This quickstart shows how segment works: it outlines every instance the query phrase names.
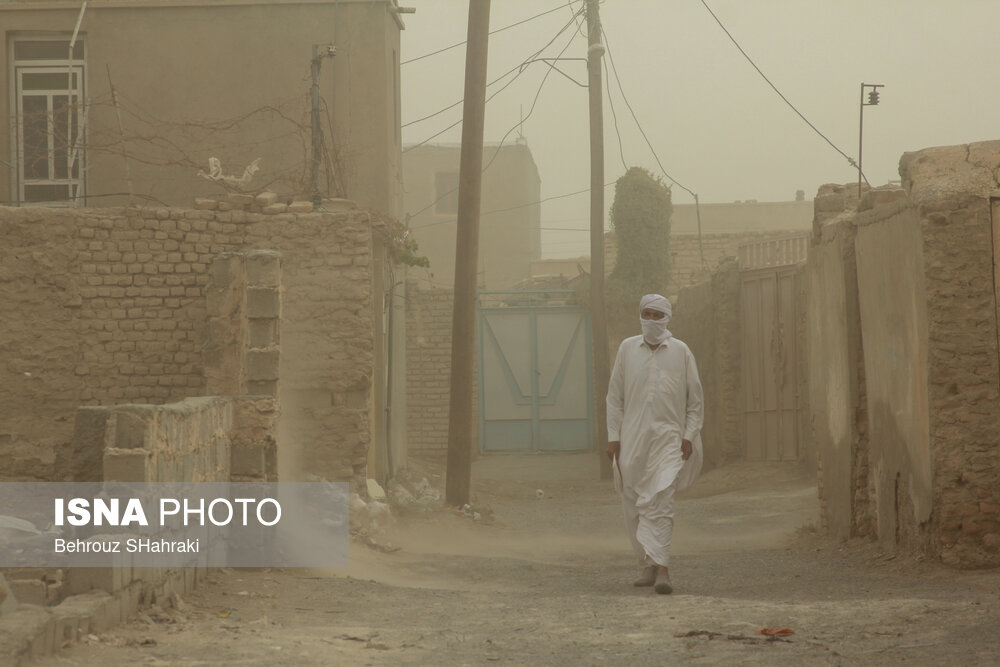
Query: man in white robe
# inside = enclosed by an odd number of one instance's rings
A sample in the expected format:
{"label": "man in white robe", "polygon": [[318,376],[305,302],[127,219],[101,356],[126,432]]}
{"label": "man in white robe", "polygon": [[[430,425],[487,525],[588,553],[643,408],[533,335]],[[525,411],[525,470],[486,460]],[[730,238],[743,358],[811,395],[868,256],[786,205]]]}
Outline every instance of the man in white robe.
{"label": "man in white robe", "polygon": [[687,345],[673,336],[667,328],[672,309],[669,300],[657,294],[643,296],[640,302],[640,322],[643,333],[624,340],[618,350],[607,393],[608,455],[612,460],[631,542],[642,570],[635,586],[653,586],[657,593],[672,593],[668,567],[674,512],[673,507],[674,493],[688,487],[697,477],[702,465],[702,447],[700,433],[703,422],[703,392],[694,357]]}

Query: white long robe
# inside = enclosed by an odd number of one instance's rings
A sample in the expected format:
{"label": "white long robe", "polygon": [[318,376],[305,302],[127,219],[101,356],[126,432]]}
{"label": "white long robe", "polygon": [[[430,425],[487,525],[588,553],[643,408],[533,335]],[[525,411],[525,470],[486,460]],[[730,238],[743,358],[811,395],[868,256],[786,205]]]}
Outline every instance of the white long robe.
{"label": "white long robe", "polygon": [[[685,343],[671,336],[653,351],[640,335],[625,339],[619,348],[610,380],[607,398],[608,441],[621,441],[618,463],[623,487],[630,488],[637,498],[636,505],[648,504],[654,496],[676,482],[676,490],[680,491],[692,484],[701,470],[703,455],[700,434],[703,423],[703,391],[693,354]],[[682,457],[681,445],[683,438],[692,441],[693,455],[685,462]]]}

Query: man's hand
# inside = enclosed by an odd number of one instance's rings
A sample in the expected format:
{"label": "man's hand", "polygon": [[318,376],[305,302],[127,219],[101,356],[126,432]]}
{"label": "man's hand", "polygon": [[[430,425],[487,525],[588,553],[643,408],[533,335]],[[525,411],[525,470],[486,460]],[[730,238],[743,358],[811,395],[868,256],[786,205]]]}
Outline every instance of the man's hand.
{"label": "man's hand", "polygon": [[682,459],[685,461],[689,459],[693,451],[693,447],[690,440],[684,439],[682,442]]}
{"label": "man's hand", "polygon": [[610,441],[607,447],[606,452],[609,458],[613,460],[616,457],[620,455],[620,441]]}

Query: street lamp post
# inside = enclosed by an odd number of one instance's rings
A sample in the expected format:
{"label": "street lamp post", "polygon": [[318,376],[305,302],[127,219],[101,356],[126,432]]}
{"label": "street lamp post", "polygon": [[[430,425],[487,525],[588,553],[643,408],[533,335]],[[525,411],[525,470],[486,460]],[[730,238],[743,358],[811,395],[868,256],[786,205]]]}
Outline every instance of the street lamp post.
{"label": "street lamp post", "polygon": [[[879,94],[878,89],[885,86],[882,84],[871,84],[861,83],[860,111],[859,132],[859,148],[857,165],[859,174],[858,181],[858,196],[860,201],[863,175],[862,166],[863,132],[863,112],[865,106],[876,106],[879,102]],[[868,96],[868,103],[865,102],[865,89],[869,87]]]}

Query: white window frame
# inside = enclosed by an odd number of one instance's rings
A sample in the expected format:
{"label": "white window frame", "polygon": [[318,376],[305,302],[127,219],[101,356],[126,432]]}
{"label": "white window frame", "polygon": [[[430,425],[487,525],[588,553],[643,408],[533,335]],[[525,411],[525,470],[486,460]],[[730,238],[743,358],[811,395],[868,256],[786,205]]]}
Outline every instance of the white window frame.
{"label": "white window frame", "polygon": [[[85,127],[86,49],[82,34],[76,38],[83,51],[82,57],[70,59],[68,49],[71,35],[37,35],[26,34],[15,36],[10,43],[10,54],[12,89],[12,108],[16,123],[15,142],[15,191],[19,205],[69,206],[86,197]],[[26,174],[24,136],[24,102],[26,97],[44,97],[46,101],[48,148],[47,178],[29,178]],[[54,102],[59,97],[68,98],[75,111],[72,117],[77,140],[68,150],[56,151],[54,127]],[[15,43],[45,41],[63,42],[67,47],[66,58],[16,60],[15,55]],[[25,74],[56,74],[67,75],[67,89],[36,89],[24,90],[22,81]],[[25,189],[41,185],[64,185],[68,187],[68,198],[56,200],[29,200]],[[55,168],[57,159],[66,161],[66,177],[57,179]],[[71,158],[76,164],[76,170],[70,162]],[[67,126],[64,136],[70,134]]]}

